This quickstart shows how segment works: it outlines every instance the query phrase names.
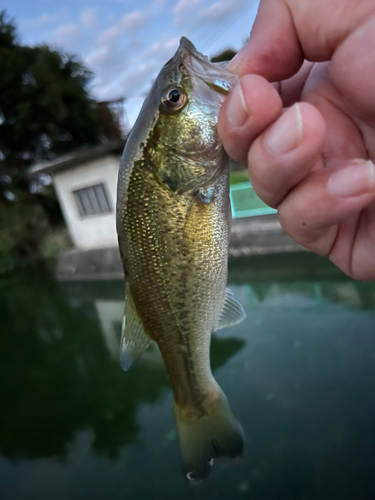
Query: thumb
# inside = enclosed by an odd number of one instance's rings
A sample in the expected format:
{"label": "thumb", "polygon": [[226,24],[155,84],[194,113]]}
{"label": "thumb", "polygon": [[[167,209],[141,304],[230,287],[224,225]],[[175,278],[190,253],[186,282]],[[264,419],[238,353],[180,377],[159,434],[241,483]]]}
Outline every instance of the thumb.
{"label": "thumb", "polygon": [[270,81],[279,81],[288,78],[297,72],[303,62],[303,56],[294,26],[290,11],[283,0],[261,0],[256,18],[252,28],[249,42],[243,47],[228,65],[228,69],[236,73],[240,76],[253,73],[258,74]]}
{"label": "thumb", "polygon": [[286,79],[294,75],[300,67],[304,59],[316,62],[330,60],[337,47],[348,37],[375,15],[375,3],[371,0],[364,0],[360,3],[348,0],[260,0],[259,10],[252,30],[250,40],[231,62],[227,68],[241,76],[251,73],[256,73],[271,81],[278,81]]}

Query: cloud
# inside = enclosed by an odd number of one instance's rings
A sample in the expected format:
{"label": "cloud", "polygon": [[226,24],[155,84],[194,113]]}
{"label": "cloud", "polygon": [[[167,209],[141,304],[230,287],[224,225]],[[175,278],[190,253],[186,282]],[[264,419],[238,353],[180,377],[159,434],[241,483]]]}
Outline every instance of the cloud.
{"label": "cloud", "polygon": [[47,25],[51,25],[63,19],[67,12],[66,10],[62,10],[52,14],[43,14],[35,18],[20,20],[20,24],[22,29],[35,29],[40,28]]}
{"label": "cloud", "polygon": [[98,101],[102,101],[109,100],[116,98],[123,97],[123,95],[121,91],[121,87],[117,84],[115,83],[109,83],[111,84],[99,86],[96,90],[95,95]]}
{"label": "cloud", "polygon": [[92,27],[96,26],[98,22],[96,12],[97,9],[93,8],[85,8],[81,13],[81,20],[83,24],[87,27]]}
{"label": "cloud", "polygon": [[180,14],[187,11],[192,9],[196,6],[202,2],[202,0],[179,0],[175,5],[173,9],[173,13],[176,14]]}
{"label": "cloud", "polygon": [[78,39],[81,35],[81,30],[76,25],[72,24],[67,24],[59,27],[53,32],[52,39],[59,44],[70,49],[74,49],[76,47],[76,43]]}
{"label": "cloud", "polygon": [[120,29],[116,26],[114,26],[106,30],[100,35],[99,40],[100,43],[111,43],[117,39],[120,38],[121,34]]}
{"label": "cloud", "polygon": [[229,2],[225,1],[217,2],[207,7],[200,12],[198,18],[198,24],[207,24],[220,22],[234,16],[240,12],[245,10],[248,6],[249,0],[233,0]]}
{"label": "cloud", "polygon": [[162,66],[171,57],[177,49],[179,44],[179,38],[174,38],[164,42],[159,42],[155,43],[145,52],[141,55],[146,59],[155,59],[155,56],[159,61],[163,61]]}
{"label": "cloud", "polygon": [[136,11],[128,14],[124,16],[116,23],[110,28],[102,33],[99,40],[101,43],[105,43],[112,42],[118,39],[125,34],[141,30],[146,24],[148,16],[148,14],[144,12],[140,12]]}
{"label": "cloud", "polygon": [[145,26],[146,22],[146,17],[147,17],[146,13],[137,12],[133,12],[131,13],[126,15],[122,18],[121,22],[121,26],[125,31],[130,32],[136,31],[143,28]]}
{"label": "cloud", "polygon": [[178,15],[173,22],[173,26],[177,27],[183,25],[192,28],[202,26],[209,24],[218,24],[237,15],[241,12],[245,11],[249,4],[250,0],[224,0],[216,2],[204,8],[198,13],[196,8],[193,11],[193,7],[196,7],[201,3],[200,0],[179,0],[175,6],[173,12]]}
{"label": "cloud", "polygon": [[95,89],[95,96],[100,99],[106,99],[116,96],[123,96],[129,98],[140,96],[144,97],[162,66],[168,61],[175,51],[178,45],[178,38],[172,38],[164,41],[155,43],[141,52],[142,44],[141,40],[133,40],[124,49],[119,49],[117,44],[113,44],[103,45],[86,57],[85,62],[89,67],[95,71],[96,77],[92,84]]}
{"label": "cloud", "polygon": [[177,40],[168,40],[164,43],[153,45],[144,49],[144,41],[140,38],[133,37],[126,46],[115,41],[111,41],[107,43],[98,43],[97,48],[89,53],[84,60],[85,64],[95,73],[95,78],[92,83],[92,88],[95,89],[95,96],[100,99],[107,99],[114,95],[119,95],[129,97],[130,93],[138,92],[140,85],[144,85],[149,89],[149,83],[156,73],[166,61],[170,57],[167,53],[168,50],[173,52],[175,48],[172,44],[177,44]]}
{"label": "cloud", "polygon": [[144,62],[132,71],[125,71],[120,80],[124,94],[128,97],[142,95],[149,90],[153,81],[163,66],[174,54],[178,46],[179,42],[179,38],[173,38],[162,42],[158,42],[154,44],[148,49],[139,55],[138,59]]}
{"label": "cloud", "polygon": [[44,25],[51,21],[51,15],[47,14],[43,14],[37,18],[24,21],[24,24],[29,25],[27,26],[39,27]]}
{"label": "cloud", "polygon": [[144,44],[143,40],[135,38],[133,38],[129,43],[126,48],[127,52],[133,53],[138,51],[143,48]]}
{"label": "cloud", "polygon": [[131,96],[138,95],[143,93],[150,88],[153,81],[158,70],[160,70],[160,63],[157,61],[152,61],[147,64],[145,64],[137,68],[132,71],[126,71],[122,76],[120,80],[120,84],[122,89],[123,94],[127,96]]}
{"label": "cloud", "polygon": [[232,14],[232,6],[228,3],[218,2],[211,5],[200,12],[199,17],[199,21],[203,23],[215,23],[223,20]]}
{"label": "cloud", "polygon": [[127,48],[123,49],[119,49],[119,47],[113,44],[109,44],[98,48],[87,56],[84,61],[89,68],[94,71],[95,77],[94,81],[92,83],[97,89],[96,94],[97,92],[101,97],[103,89],[115,84],[123,74],[129,70],[129,58]]}
{"label": "cloud", "polygon": [[104,45],[98,49],[87,56],[84,61],[87,65],[92,67],[96,69],[103,67],[103,64],[107,64],[111,55],[113,54],[114,47],[109,45]]}

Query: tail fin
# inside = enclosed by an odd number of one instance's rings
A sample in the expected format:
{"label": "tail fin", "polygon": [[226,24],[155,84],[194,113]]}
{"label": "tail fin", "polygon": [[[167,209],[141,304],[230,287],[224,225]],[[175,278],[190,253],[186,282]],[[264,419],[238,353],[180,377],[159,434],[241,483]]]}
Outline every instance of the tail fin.
{"label": "tail fin", "polygon": [[175,414],[180,443],[181,452],[185,470],[187,474],[187,478],[192,481],[199,481],[208,477],[215,457],[237,458],[243,454],[244,442],[244,433],[241,426],[232,414],[225,396],[221,391],[216,398],[205,410],[199,412],[192,407],[192,411],[181,410],[175,402],[174,407]]}

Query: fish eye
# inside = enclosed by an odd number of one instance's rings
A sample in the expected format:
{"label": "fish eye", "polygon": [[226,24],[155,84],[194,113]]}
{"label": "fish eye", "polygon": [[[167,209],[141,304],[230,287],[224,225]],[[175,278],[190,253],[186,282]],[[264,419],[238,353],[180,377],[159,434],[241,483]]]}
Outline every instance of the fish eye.
{"label": "fish eye", "polygon": [[180,91],[177,89],[173,89],[171,90],[170,90],[167,97],[169,101],[175,103],[179,101],[181,96]]}
{"label": "fish eye", "polygon": [[172,86],[167,88],[163,95],[161,100],[164,107],[170,112],[176,112],[181,110],[185,105],[187,101],[187,98],[184,92],[180,87]]}

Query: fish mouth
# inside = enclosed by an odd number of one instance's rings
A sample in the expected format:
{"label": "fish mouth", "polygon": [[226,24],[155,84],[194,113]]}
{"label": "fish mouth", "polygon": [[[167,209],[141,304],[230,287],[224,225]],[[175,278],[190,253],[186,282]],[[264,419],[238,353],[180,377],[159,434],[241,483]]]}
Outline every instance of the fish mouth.
{"label": "fish mouth", "polygon": [[[187,69],[191,69],[192,61],[195,60],[196,62],[197,70],[200,61],[205,62],[209,64],[208,57],[198,52],[193,44],[185,37],[181,37],[179,46],[176,52],[172,58],[165,64],[164,68],[172,66],[178,66],[182,63]],[[200,72],[201,74],[204,68],[200,68]]]}
{"label": "fish mouth", "polygon": [[195,47],[192,42],[185,37],[183,35],[180,40],[180,44],[177,53],[187,52],[194,56],[208,61],[208,57],[203,55],[202,53],[199,53]]}
{"label": "fish mouth", "polygon": [[196,47],[185,37],[180,38],[180,45],[174,57],[171,62],[183,64],[189,73],[193,74],[205,83],[213,90],[220,94],[227,95],[233,87],[238,81],[238,77],[221,67],[209,61],[208,57],[197,51]]}
{"label": "fish mouth", "polygon": [[212,66],[208,59],[208,57],[197,51],[195,47],[185,36],[180,39],[180,44],[177,51],[175,55],[176,62],[181,62],[186,68],[199,76],[203,76],[207,65]]}

